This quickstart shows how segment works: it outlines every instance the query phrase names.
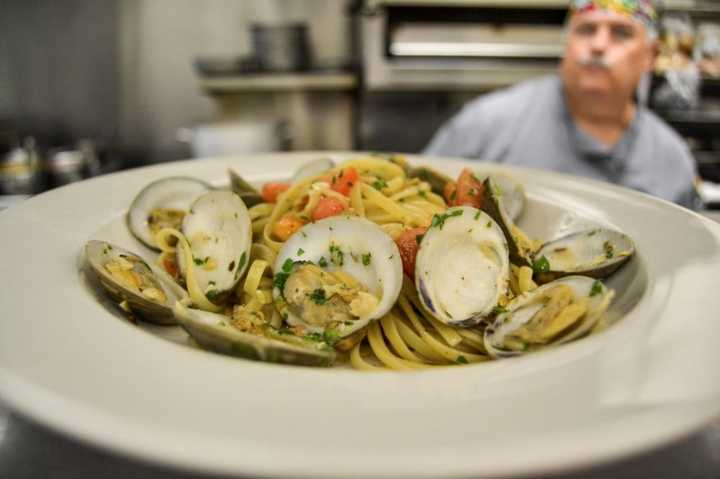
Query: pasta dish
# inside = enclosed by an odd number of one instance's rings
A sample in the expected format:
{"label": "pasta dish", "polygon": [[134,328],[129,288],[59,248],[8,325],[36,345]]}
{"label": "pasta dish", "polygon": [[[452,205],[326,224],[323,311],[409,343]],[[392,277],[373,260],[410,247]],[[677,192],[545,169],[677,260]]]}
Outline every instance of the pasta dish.
{"label": "pasta dish", "polygon": [[525,188],[508,175],[484,175],[465,168],[456,180],[426,167],[410,165],[401,155],[364,155],[338,164],[322,159],[299,169],[290,181],[265,183],[259,191],[232,171],[231,190],[219,190],[193,178],[175,177],[153,182],[137,195],[126,216],[129,229],[141,242],[158,253],[153,263],[123,248],[100,241],[88,242],[85,251],[90,271],[107,292],[132,318],[168,325],[181,325],[199,347],[225,354],[289,364],[320,366],[347,364],[358,370],[411,370],[476,363],[515,356],[566,343],[601,330],[614,293],[602,283],[634,254],[634,242],[623,233],[599,226],[558,238],[530,238],[514,223],[524,212]]}

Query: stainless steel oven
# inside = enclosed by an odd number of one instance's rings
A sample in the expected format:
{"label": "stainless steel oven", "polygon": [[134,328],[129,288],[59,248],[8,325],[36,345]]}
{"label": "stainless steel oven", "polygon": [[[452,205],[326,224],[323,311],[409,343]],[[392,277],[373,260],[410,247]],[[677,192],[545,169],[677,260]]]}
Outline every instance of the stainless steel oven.
{"label": "stainless steel oven", "polygon": [[554,71],[563,53],[563,32],[568,0],[454,0],[450,1],[406,0],[367,0],[360,12],[361,52],[364,86],[367,91],[412,90],[482,90],[508,85],[524,79]]}

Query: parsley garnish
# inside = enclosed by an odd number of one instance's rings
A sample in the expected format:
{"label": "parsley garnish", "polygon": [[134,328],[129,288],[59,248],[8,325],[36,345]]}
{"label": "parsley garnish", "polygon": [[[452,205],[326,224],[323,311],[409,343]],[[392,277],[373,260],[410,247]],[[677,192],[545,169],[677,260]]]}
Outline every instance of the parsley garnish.
{"label": "parsley garnish", "polygon": [[323,337],[325,341],[329,344],[333,345],[335,343],[340,340],[340,335],[337,331],[333,329],[329,329],[324,332]]}
{"label": "parsley garnish", "polygon": [[424,237],[424,234],[420,234],[415,236],[416,243],[419,245],[422,241]]}
{"label": "parsley garnish", "polygon": [[492,313],[496,315],[497,315],[508,312],[507,311],[507,309],[502,306],[498,304],[493,308]]}
{"label": "parsley garnish", "polygon": [[446,220],[452,217],[462,216],[463,210],[458,209],[450,212],[446,213],[440,215],[436,214],[432,217],[431,227],[437,227],[441,230],[444,225]]}
{"label": "parsley garnish", "polygon": [[464,355],[458,355],[456,361],[460,364],[468,364],[469,362],[466,357],[462,356]]}
{"label": "parsley garnish", "polygon": [[377,180],[372,183],[372,187],[376,189],[377,190],[381,190],[388,187],[388,186],[387,182],[383,179],[382,178],[378,178]]}
{"label": "parsley garnish", "polygon": [[337,266],[343,266],[344,262],[344,254],[340,248],[334,244],[330,244],[329,250],[331,257],[331,262]]}
{"label": "parsley garnish", "polygon": [[481,211],[478,210],[475,215],[474,218],[476,220],[478,220],[481,214]]}
{"label": "parsley garnish", "polygon": [[532,268],[535,273],[545,273],[550,271],[550,266],[549,262],[545,256],[543,255],[533,263]]}
{"label": "parsley garnish", "polygon": [[301,248],[300,247],[297,251],[297,255],[300,256],[301,256],[306,252]]}
{"label": "parsley garnish", "polygon": [[323,268],[327,267],[328,264],[327,261],[323,255],[318,262],[318,265]]}
{"label": "parsley garnish", "polygon": [[309,295],[310,299],[314,302],[319,305],[324,305],[327,301],[325,290],[322,288],[317,288]]}
{"label": "parsley garnish", "polygon": [[602,293],[603,287],[602,283],[598,280],[596,280],[593,284],[590,291],[589,296],[592,297]]}
{"label": "parsley garnish", "polygon": [[205,294],[206,298],[211,301],[212,301],[218,297],[219,293],[217,290],[213,289],[212,290],[208,290]]}
{"label": "parsley garnish", "polygon": [[611,259],[614,255],[614,248],[611,242],[606,240],[603,244],[603,248],[607,259]]}
{"label": "parsley garnish", "polygon": [[318,342],[322,342],[324,339],[322,334],[320,333],[310,333],[306,335],[303,337],[307,340]]}
{"label": "parsley garnish", "polygon": [[199,258],[195,258],[194,256],[193,260],[196,266],[197,265],[202,265],[206,263],[207,258],[204,260]]}
{"label": "parsley garnish", "polygon": [[247,255],[244,251],[240,257],[238,265],[238,270],[241,270],[245,264],[245,263],[247,259]]}
{"label": "parsley garnish", "polygon": [[278,288],[282,294],[283,289],[293,267],[294,263],[291,258],[285,260],[282,266],[282,271],[275,274],[274,282],[274,286]]}
{"label": "parsley garnish", "polygon": [[362,255],[362,263],[365,267],[366,266],[370,265],[371,261],[371,253],[369,252],[367,253]]}

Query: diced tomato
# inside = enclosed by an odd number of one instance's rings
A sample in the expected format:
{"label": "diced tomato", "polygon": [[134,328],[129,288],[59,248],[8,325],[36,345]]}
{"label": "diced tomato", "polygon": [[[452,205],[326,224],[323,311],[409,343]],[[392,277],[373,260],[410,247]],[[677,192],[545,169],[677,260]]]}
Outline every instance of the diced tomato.
{"label": "diced tomato", "polygon": [[174,257],[169,255],[164,257],[162,263],[163,267],[168,274],[175,279],[179,278],[179,269]]}
{"label": "diced tomato", "polygon": [[484,185],[477,179],[469,168],[464,168],[460,175],[457,182],[455,199],[451,206],[470,206],[481,209],[483,202]]}
{"label": "diced tomato", "polygon": [[330,180],[331,189],[348,197],[352,188],[359,180],[359,172],[353,167],[343,168],[339,173],[332,176]]}
{"label": "diced tomato", "polygon": [[276,222],[273,226],[272,230],[274,235],[281,241],[285,241],[293,234],[301,228],[305,224],[302,220],[293,215],[286,215]]}
{"label": "diced tomato", "polygon": [[448,205],[452,206],[455,200],[456,192],[456,183],[453,181],[448,181],[445,186],[443,192],[443,196],[445,200]]}
{"label": "diced tomato", "polygon": [[345,207],[341,201],[336,198],[322,196],[311,214],[313,221],[317,221],[321,219],[337,215],[341,213],[345,210]]}
{"label": "diced tomato", "polygon": [[422,237],[428,229],[427,227],[419,227],[404,231],[396,240],[402,261],[404,271],[410,278],[414,279],[415,275],[415,263],[417,254]]}
{"label": "diced tomato", "polygon": [[275,203],[279,194],[289,189],[290,185],[286,183],[276,182],[270,182],[265,184],[262,188],[261,195],[264,201],[268,203]]}

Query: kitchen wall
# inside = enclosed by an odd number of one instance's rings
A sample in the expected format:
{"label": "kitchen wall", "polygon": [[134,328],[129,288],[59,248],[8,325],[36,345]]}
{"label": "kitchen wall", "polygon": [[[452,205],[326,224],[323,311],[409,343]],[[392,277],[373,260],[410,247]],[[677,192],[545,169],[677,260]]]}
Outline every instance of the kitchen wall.
{"label": "kitchen wall", "polygon": [[8,116],[24,130],[49,138],[96,137],[151,162],[174,160],[187,155],[186,148],[175,139],[175,132],[180,127],[211,120],[215,112],[215,104],[198,89],[191,61],[198,56],[245,55],[250,53],[248,27],[253,22],[307,21],[310,27],[312,47],[317,60],[324,63],[344,63],[349,57],[349,22],[344,14],[348,0],[119,0],[96,2],[89,0],[38,0],[31,2],[20,0],[0,0],[3,13],[0,17],[0,116]]}

